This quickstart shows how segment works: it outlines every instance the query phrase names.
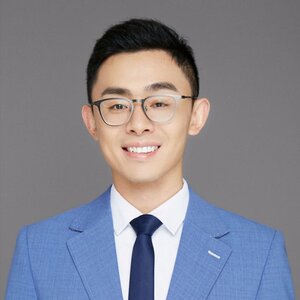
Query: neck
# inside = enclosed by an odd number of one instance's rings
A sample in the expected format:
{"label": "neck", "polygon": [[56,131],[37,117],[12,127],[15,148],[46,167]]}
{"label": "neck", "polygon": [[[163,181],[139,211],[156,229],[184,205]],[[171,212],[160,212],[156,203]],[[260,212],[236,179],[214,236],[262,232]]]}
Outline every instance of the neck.
{"label": "neck", "polygon": [[113,181],[116,189],[127,201],[141,212],[144,213],[148,213],[162,204],[169,199],[174,195],[182,188],[183,184],[183,180],[182,175],[177,178],[172,178],[172,180],[164,180],[160,179],[156,181],[148,182],[134,182],[119,180],[115,177]]}

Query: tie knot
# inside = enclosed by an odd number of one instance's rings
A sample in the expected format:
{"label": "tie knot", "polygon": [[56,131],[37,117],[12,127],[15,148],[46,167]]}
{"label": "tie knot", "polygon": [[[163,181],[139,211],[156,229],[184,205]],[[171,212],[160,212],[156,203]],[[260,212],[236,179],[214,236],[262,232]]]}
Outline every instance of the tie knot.
{"label": "tie knot", "polygon": [[152,215],[146,214],[144,214],[134,219],[130,222],[131,225],[135,231],[137,235],[143,234],[151,236],[162,224],[162,223],[159,219]]}

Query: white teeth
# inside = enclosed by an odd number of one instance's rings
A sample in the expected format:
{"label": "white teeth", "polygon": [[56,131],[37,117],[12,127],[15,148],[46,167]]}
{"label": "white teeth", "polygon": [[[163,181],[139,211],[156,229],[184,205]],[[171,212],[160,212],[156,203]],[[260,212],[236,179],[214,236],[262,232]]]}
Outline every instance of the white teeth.
{"label": "white teeth", "polygon": [[158,148],[158,146],[147,146],[143,147],[127,147],[127,151],[137,153],[148,153],[156,151]]}

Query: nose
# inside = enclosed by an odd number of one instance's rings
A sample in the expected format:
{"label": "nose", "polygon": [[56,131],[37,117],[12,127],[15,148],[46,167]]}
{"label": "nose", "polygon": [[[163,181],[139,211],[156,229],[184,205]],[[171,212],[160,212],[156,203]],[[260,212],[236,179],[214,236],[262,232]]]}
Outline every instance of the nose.
{"label": "nose", "polygon": [[141,103],[135,103],[134,106],[132,114],[130,119],[126,125],[126,131],[131,134],[140,135],[141,135],[146,132],[152,132],[154,129],[154,125],[152,121],[148,119],[143,110]]}

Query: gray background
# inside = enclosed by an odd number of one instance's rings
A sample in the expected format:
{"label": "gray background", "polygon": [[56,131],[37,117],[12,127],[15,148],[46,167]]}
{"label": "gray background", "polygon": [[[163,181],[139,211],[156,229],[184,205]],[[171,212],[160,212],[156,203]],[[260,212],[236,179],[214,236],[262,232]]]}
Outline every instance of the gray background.
{"label": "gray background", "polygon": [[195,52],[201,79],[201,95],[210,98],[212,107],[208,123],[199,137],[190,139],[186,155],[185,176],[193,187],[208,201],[262,223],[281,229],[284,233],[295,285],[300,282],[300,232],[299,228],[300,162],[300,131],[299,48],[300,1],[213,1],[169,0],[159,1],[81,1],[8,0],[0,2],[0,168],[0,248],[0,289],[3,293],[16,236],[19,228],[23,225],[46,218],[92,199],[105,189],[110,182],[110,173],[99,153],[98,147],[88,135],[81,120],[80,108],[86,102],[85,87],[85,68],[94,43],[106,27],[114,23],[132,17],[148,17],[157,18],[174,27],[189,40]]}

